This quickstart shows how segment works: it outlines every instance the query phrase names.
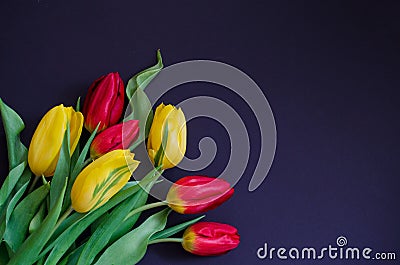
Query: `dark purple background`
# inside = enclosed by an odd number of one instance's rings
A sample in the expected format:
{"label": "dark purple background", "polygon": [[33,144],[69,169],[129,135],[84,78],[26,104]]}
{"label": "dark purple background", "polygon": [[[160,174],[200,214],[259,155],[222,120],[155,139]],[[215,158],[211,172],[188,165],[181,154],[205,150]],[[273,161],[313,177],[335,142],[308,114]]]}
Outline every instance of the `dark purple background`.
{"label": "dark purple background", "polygon": [[[244,71],[258,83],[269,100],[276,119],[278,138],[276,157],[268,177],[260,188],[251,193],[246,190],[259,153],[259,132],[249,108],[242,100],[222,87],[206,84],[187,84],[166,95],[164,101],[174,103],[193,95],[211,95],[225,100],[246,118],[252,144],[251,160],[244,176],[236,187],[236,195],[227,203],[206,215],[207,220],[230,223],[240,229],[241,243],[238,249],[222,257],[201,258],[185,253],[177,243],[151,246],[141,264],[310,264],[311,261],[258,260],[256,250],[266,242],[276,247],[297,247],[312,246],[318,248],[335,243],[337,236],[346,235],[350,246],[370,247],[377,251],[397,251],[397,261],[388,261],[384,264],[396,264],[400,258],[399,174],[400,136],[399,109],[400,67],[400,3],[395,1],[199,1],[121,1],[1,0],[0,5],[0,70],[1,98],[19,112],[26,124],[23,139],[27,145],[35,127],[44,113],[55,104],[73,105],[79,95],[84,96],[90,83],[99,76],[111,71],[119,71],[125,81],[137,72],[155,63],[156,48],[162,50],[165,65],[192,59],[210,59],[228,63]],[[198,156],[197,143],[201,137],[208,135],[217,140],[219,152],[215,163],[199,173],[217,176],[226,164],[229,145],[226,133],[220,125],[207,119],[197,119],[188,124],[189,141],[188,156]],[[7,175],[7,166],[4,133],[0,132],[1,177]],[[363,264],[355,261],[332,261],[327,258],[312,264]],[[172,214],[170,225],[188,217]],[[184,173],[173,169],[168,176],[178,178]]]}

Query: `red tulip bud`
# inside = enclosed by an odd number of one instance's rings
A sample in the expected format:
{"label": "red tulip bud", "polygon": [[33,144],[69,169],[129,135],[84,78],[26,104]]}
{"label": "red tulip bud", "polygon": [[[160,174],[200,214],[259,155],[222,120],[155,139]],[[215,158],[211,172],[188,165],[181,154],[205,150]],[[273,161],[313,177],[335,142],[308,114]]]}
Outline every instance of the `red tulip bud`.
{"label": "red tulip bud", "polygon": [[110,73],[97,79],[89,88],[88,93],[85,99],[82,111],[85,119],[84,123],[85,127],[89,132],[93,132],[100,121],[99,132],[112,125],[116,124],[120,119],[123,111],[124,103],[124,84],[118,73]]}
{"label": "red tulip bud", "polygon": [[167,195],[167,200],[168,204],[175,212],[186,214],[193,214],[205,212],[214,209],[230,198],[234,192],[229,183],[222,179],[202,176],[188,176],[179,180],[172,185]]}
{"label": "red tulip bud", "polygon": [[129,120],[129,121],[109,127],[96,136],[91,144],[90,149],[90,154],[92,159],[95,159],[113,150],[122,149],[127,149],[132,142],[136,140],[139,134],[139,120]]}
{"label": "red tulip bud", "polygon": [[225,224],[218,223],[212,222],[200,222],[191,226],[185,230],[183,237],[182,245],[185,250],[191,253],[202,256],[212,256],[224,254],[238,246],[240,242],[240,238],[235,227]]}

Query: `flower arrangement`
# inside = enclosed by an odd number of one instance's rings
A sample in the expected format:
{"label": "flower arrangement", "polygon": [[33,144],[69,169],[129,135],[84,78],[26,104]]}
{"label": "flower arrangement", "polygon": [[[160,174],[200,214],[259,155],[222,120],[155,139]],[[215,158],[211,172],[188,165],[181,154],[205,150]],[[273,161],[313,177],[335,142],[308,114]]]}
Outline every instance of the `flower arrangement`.
{"label": "flower arrangement", "polygon": [[[13,265],[30,264],[136,264],[143,258],[149,245],[164,242],[180,242],[185,250],[196,255],[207,256],[223,254],[237,247],[240,241],[237,229],[229,225],[211,222],[199,222],[204,216],[199,217],[171,227],[166,227],[167,218],[172,211],[181,214],[199,214],[218,207],[233,195],[234,190],[229,183],[221,179],[202,176],[185,176],[172,185],[164,201],[147,203],[149,192],[164,170],[175,167],[183,158],[186,150],[186,122],[184,112],[172,105],[159,105],[153,114],[144,90],[147,85],[163,68],[161,53],[157,51],[157,64],[132,77],[125,88],[124,83],[118,73],[110,73],[99,78],[90,86],[81,110],[79,99],[76,107],[55,106],[45,114],[37,126],[28,149],[21,141],[19,136],[24,127],[21,117],[0,99],[0,109],[6,136],[9,164],[9,172],[0,189],[0,263]],[[133,152],[138,145],[147,140],[148,155],[155,168],[138,181],[132,179],[132,174],[140,164]],[[145,219],[141,224],[137,224],[141,212],[156,207],[165,208]],[[130,100],[131,114],[122,120],[126,97]],[[85,144],[81,135],[84,127],[91,135]],[[172,237],[183,231],[183,237]]]}

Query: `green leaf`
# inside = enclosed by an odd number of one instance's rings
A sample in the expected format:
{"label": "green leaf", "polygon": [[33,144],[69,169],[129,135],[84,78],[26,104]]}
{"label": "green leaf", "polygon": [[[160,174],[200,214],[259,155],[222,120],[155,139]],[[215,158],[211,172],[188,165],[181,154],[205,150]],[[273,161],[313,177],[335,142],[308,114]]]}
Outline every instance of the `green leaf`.
{"label": "green leaf", "polygon": [[167,145],[168,137],[168,119],[165,123],[164,128],[162,141],[158,150],[154,158],[154,162],[156,166],[160,166],[162,161],[163,161],[164,155],[165,154],[164,149]]}
{"label": "green leaf", "polygon": [[46,202],[43,202],[35,215],[32,219],[29,225],[29,229],[28,230],[30,234],[31,234],[39,228],[45,218],[46,214]]}
{"label": "green leaf", "polygon": [[146,185],[151,182],[158,178],[160,174],[158,171],[160,169],[156,168],[149,172],[146,176],[139,184],[131,187],[125,190],[120,191],[114,196],[106,203],[100,207],[88,213],[81,219],[74,223],[65,230],[57,239],[47,246],[45,250],[41,254],[41,256],[47,254],[51,250],[45,264],[56,264],[69,248],[75,241],[83,231],[91,225],[96,219],[100,217],[106,212],[114,207],[134,194],[141,189],[141,185]]}
{"label": "green leaf", "polygon": [[75,163],[70,175],[69,180],[67,187],[64,203],[63,210],[66,210],[71,204],[71,202],[70,195],[73,184],[75,181],[78,175],[82,170],[84,166],[84,162],[88,152],[91,144],[93,140],[96,135],[99,125],[97,125],[96,129],[93,131],[87,142],[82,150],[82,151]]}
{"label": "green leaf", "polygon": [[[25,126],[20,116],[12,109],[3,102],[0,97],[0,109],[4,128],[6,136],[7,148],[8,152],[9,168],[10,170],[17,166],[23,162],[27,162],[27,157],[28,153],[27,149],[24,144],[20,140],[20,134],[25,127]],[[19,190],[24,186],[26,182],[30,180],[31,173],[27,166],[26,168],[16,185],[14,190]]]}
{"label": "green leaf", "polygon": [[39,259],[39,254],[43,247],[46,243],[50,237],[55,227],[62,208],[62,203],[64,195],[66,188],[66,181],[63,188],[63,189],[59,195],[58,199],[56,203],[52,209],[50,209],[49,213],[38,230],[37,230],[26,239],[22,245],[15,254],[10,261],[8,265],[22,265],[20,264],[28,265],[32,264]]}
{"label": "green leaf", "polygon": [[0,211],[1,213],[3,209],[6,204],[6,203],[14,188],[21,176],[24,171],[26,164],[24,161],[17,166],[12,169],[9,173],[1,187],[0,192]]}
{"label": "green leaf", "polygon": [[[77,164],[80,153],[80,144],[79,141],[71,157],[70,162],[70,172],[72,172],[76,165]],[[69,180],[69,184],[71,181],[72,180]]]}
{"label": "green leaf", "polygon": [[59,157],[54,175],[51,182],[50,195],[50,204],[49,209],[52,209],[56,203],[61,192],[64,188],[64,185],[69,175],[70,165],[70,127],[68,122],[67,124],[67,128],[63,138],[62,146],[61,147]]}
{"label": "green leaf", "polygon": [[78,97],[75,110],[78,112],[82,111],[81,110],[81,97]]}
{"label": "green leaf", "polygon": [[92,234],[85,246],[80,256],[79,260],[77,264],[82,265],[90,264],[94,260],[97,255],[108,243],[110,239],[113,234],[124,220],[131,210],[139,207],[143,205],[142,195],[143,193],[147,194],[147,192],[142,189],[129,198],[113,209],[113,211],[102,220],[102,222]]}
{"label": "green leaf", "polygon": [[[109,241],[109,242],[113,243],[114,242],[125,234],[132,229],[132,228],[136,223],[141,214],[141,212],[139,212],[128,218],[122,222],[120,224],[117,228],[113,233]],[[134,195],[137,196],[137,201],[135,205],[134,209],[138,208],[142,206],[146,203],[148,197],[148,193],[145,190],[141,189],[141,190]]]}
{"label": "green leaf", "polygon": [[49,241],[50,242],[52,242],[58,238],[61,233],[62,233],[69,227],[73,224],[81,219],[86,215],[82,213],[75,212],[66,218],[56,229]]}
{"label": "green leaf", "polygon": [[28,232],[30,222],[38,210],[43,201],[46,197],[49,192],[50,187],[48,184],[40,187],[29,194],[16,206],[7,224],[5,233],[4,234],[4,239],[13,252],[16,252],[23,242]]}
{"label": "green leaf", "polygon": [[16,185],[14,191],[17,190],[21,189],[25,184],[30,182],[32,176],[32,172],[30,170],[28,166],[26,166],[24,171],[21,176]]}
{"label": "green leaf", "polygon": [[64,258],[61,261],[58,265],[76,265],[80,256],[81,253],[85,245],[86,244],[83,244],[74,250]]}
{"label": "green leaf", "polygon": [[142,259],[146,252],[149,239],[153,234],[165,228],[168,216],[171,211],[169,208],[167,208],[151,216],[137,228],[122,237],[108,248],[106,250],[95,264],[98,265],[121,264],[135,264]]}
{"label": "green leaf", "polygon": [[7,207],[6,216],[6,223],[8,223],[9,218],[10,220],[11,215],[14,210],[14,209],[18,202],[21,198],[26,190],[29,183],[29,181],[28,181],[19,189],[10,201]]}
{"label": "green leaf", "polygon": [[197,222],[205,217],[205,215],[204,215],[188,221],[163,230],[156,233],[150,238],[150,242],[151,241],[158,239],[167,238],[175,234],[184,230],[191,225]]}
{"label": "green leaf", "polygon": [[150,101],[145,93],[142,89],[137,89],[130,101],[130,106],[128,111],[131,110],[132,112],[124,121],[131,120],[139,120],[139,134],[138,138],[130,147],[131,151],[132,150],[137,147],[148,135],[153,117],[152,105],[151,105]]}
{"label": "green leaf", "polygon": [[130,149],[133,150],[146,138],[150,129],[151,123],[153,116],[152,106],[147,96],[144,92],[144,90],[147,86],[158,74],[162,70],[163,66],[161,54],[160,49],[157,52],[157,64],[149,68],[142,71],[134,76],[129,80],[127,85],[126,90],[127,97],[129,101],[129,107],[128,111],[132,112],[124,119],[124,121],[133,120],[139,120],[139,136],[137,140],[130,146]]}
{"label": "green leaf", "polygon": [[81,153],[73,170],[72,171],[71,175],[71,179],[75,180],[75,179],[84,167],[84,162],[88,152],[91,144],[93,140],[96,135],[99,125],[99,123],[96,128],[92,133],[84,147]]}
{"label": "green leaf", "polygon": [[127,85],[126,88],[126,92],[128,100],[130,100],[136,91],[139,86],[143,91],[146,87],[154,78],[160,72],[163,67],[162,58],[160,50],[157,50],[157,64],[149,68],[142,71],[134,76],[129,80]]}
{"label": "green leaf", "polygon": [[0,97],[0,109],[4,128],[6,136],[9,164],[9,169],[12,169],[22,162],[26,161],[27,157],[27,149],[20,140],[20,134],[25,127],[23,122],[19,115],[12,109],[3,102]]}
{"label": "green leaf", "polygon": [[[78,141],[78,143],[71,157],[70,167],[70,171],[71,173],[76,164],[80,154],[80,141]],[[76,111],[80,111],[80,102],[81,98],[79,97],[76,104]],[[67,189],[66,193],[68,193],[68,187],[67,185]],[[64,202],[65,204],[65,199]]]}

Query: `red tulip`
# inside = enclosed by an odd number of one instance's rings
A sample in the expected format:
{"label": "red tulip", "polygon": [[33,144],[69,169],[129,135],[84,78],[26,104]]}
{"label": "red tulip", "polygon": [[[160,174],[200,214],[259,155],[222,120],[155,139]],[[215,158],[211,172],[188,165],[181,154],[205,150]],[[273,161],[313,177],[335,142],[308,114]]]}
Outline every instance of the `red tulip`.
{"label": "red tulip", "polygon": [[214,209],[230,198],[234,192],[229,183],[222,179],[203,176],[188,176],[179,180],[172,185],[167,195],[167,201],[170,208],[179,213],[188,214],[193,214],[205,212]]}
{"label": "red tulip", "polygon": [[110,73],[97,79],[89,88],[88,93],[85,99],[82,111],[85,119],[84,123],[85,127],[89,132],[93,132],[100,121],[99,132],[112,125],[116,124],[120,119],[123,111],[124,103],[124,84],[118,73]]}
{"label": "red tulip", "polygon": [[130,120],[120,124],[114,125],[106,129],[96,136],[91,144],[90,149],[90,155],[93,160],[113,150],[122,149],[127,149],[132,142],[136,140],[139,134],[139,120]]}
{"label": "red tulip", "polygon": [[183,237],[182,245],[185,250],[191,253],[202,256],[212,256],[224,254],[238,246],[240,242],[240,237],[235,227],[225,224],[218,223],[212,222],[200,222],[191,226],[185,230]]}

